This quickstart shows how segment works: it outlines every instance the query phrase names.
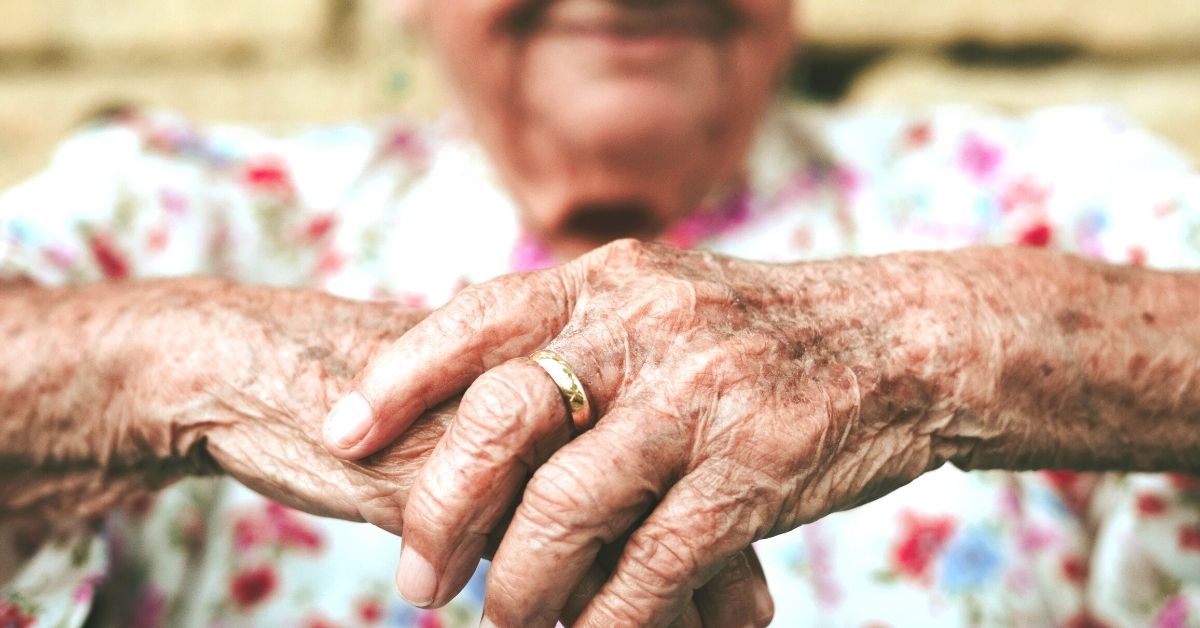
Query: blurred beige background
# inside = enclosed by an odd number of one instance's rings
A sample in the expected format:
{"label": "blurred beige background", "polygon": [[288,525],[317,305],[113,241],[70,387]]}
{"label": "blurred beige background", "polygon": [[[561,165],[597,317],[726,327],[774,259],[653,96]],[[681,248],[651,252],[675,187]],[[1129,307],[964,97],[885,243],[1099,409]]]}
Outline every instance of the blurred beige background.
{"label": "blurred beige background", "polygon": [[[44,165],[54,144],[90,114],[107,107],[129,104],[171,108],[202,120],[240,122],[282,128],[299,124],[368,119],[396,112],[430,116],[444,100],[434,72],[417,42],[401,33],[387,0],[0,0],[0,188],[17,181]],[[806,46],[790,78],[797,95],[824,102],[905,106],[936,102],[975,102],[1017,111],[1070,101],[1119,104],[1150,127],[1200,157],[1200,0],[803,0],[797,26],[805,32]]]}

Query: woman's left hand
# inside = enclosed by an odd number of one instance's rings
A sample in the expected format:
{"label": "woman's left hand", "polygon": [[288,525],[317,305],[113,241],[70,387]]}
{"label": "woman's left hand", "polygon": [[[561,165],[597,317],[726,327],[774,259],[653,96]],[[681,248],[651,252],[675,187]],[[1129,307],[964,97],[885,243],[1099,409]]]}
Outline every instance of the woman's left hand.
{"label": "woman's left hand", "polygon": [[[790,265],[762,264],[623,240],[553,270],[508,276],[467,289],[378,356],[356,382],[357,393],[326,424],[326,447],[345,458],[364,456],[393,439],[427,408],[466,389],[455,421],[420,473],[405,509],[399,585],[406,597],[447,599],[460,586],[490,533],[512,516],[488,577],[485,615],[498,626],[553,625],[576,583],[601,552],[613,551],[614,572],[579,617],[579,625],[657,625],[673,621],[698,589],[753,542],[879,496],[944,462],[954,451],[937,438],[939,428],[952,418],[975,363],[988,363],[976,349],[992,346],[982,330],[965,323],[972,296],[932,258],[896,257]],[[572,439],[559,389],[527,355],[545,347],[566,358],[588,390],[594,427]]]}

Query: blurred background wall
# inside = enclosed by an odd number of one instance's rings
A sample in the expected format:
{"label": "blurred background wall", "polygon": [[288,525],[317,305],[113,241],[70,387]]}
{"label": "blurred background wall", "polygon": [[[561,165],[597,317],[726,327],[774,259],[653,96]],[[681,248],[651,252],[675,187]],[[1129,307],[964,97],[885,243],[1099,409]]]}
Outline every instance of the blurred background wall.
{"label": "blurred background wall", "polygon": [[[395,112],[430,116],[444,100],[432,67],[416,41],[401,32],[387,0],[0,0],[0,188],[17,181],[43,166],[53,146],[88,115],[114,106],[141,105],[169,108],[205,121],[232,121],[282,128],[298,124],[368,119]],[[972,102],[1017,111],[1070,102],[1116,103],[1148,126],[1200,157],[1200,0],[802,0],[796,27],[805,33],[805,45],[789,78],[796,95],[821,102],[905,106],[947,102]]]}

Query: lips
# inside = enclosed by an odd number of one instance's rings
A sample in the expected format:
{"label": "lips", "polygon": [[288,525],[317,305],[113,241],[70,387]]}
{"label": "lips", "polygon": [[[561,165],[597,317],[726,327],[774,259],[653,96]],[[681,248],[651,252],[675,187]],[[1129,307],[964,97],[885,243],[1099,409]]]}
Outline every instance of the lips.
{"label": "lips", "polygon": [[724,3],[712,0],[534,0],[521,7],[514,15],[513,25],[520,30],[603,36],[631,39],[662,37],[692,37],[715,38],[723,37],[735,28],[737,19],[736,13]]}

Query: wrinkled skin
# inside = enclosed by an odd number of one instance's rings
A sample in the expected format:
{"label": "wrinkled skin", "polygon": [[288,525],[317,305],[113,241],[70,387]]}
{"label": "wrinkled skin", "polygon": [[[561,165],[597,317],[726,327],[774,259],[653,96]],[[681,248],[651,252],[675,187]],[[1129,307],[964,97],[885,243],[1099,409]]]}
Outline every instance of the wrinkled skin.
{"label": "wrinkled skin", "polygon": [[[623,240],[554,270],[506,277],[465,291],[375,358],[350,393],[372,411],[359,442],[326,442],[333,452],[352,459],[388,442],[429,404],[465,389],[455,420],[418,476],[406,508],[398,587],[406,597],[440,605],[463,584],[468,561],[514,501],[518,503],[489,572],[485,611],[491,626],[550,626],[575,582],[600,553],[618,555],[612,574],[581,613],[578,626],[660,625],[680,614],[696,587],[754,541],[873,499],[948,461],[964,468],[1196,471],[1200,453],[1200,328],[1194,323],[1200,276],[1111,267],[1042,251],[986,248],[775,266]],[[544,371],[524,356],[545,345],[562,355],[585,383],[594,407],[595,426],[570,441],[561,395]]]}
{"label": "wrinkled skin", "polygon": [[[0,425],[4,437],[0,516],[49,517],[61,521],[63,513],[88,517],[185,476],[225,473],[269,498],[310,513],[370,523],[397,535],[402,531],[402,516],[415,475],[455,414],[455,400],[423,414],[402,437],[363,461],[345,463],[330,456],[319,441],[320,424],[333,399],[345,394],[355,373],[427,314],[382,303],[351,302],[312,292],[238,286],[223,281],[195,279],[141,283],[137,287],[97,285],[66,292],[10,287],[0,333],[11,348],[24,350],[29,368],[0,371],[0,406],[11,411]],[[681,625],[722,625],[722,612],[745,611],[746,600],[770,600],[757,560],[749,550],[699,592]],[[605,565],[593,564],[562,613],[571,620],[605,580]],[[45,430],[29,430],[22,411],[66,417]],[[470,564],[494,550],[494,543],[476,548]],[[42,320],[37,330],[19,321]],[[61,342],[46,343],[47,333]]]}
{"label": "wrinkled skin", "polygon": [[[21,323],[0,326],[4,339],[14,347],[28,346],[29,370],[5,369],[0,399],[12,415],[24,410],[64,417],[49,430],[23,432],[15,421],[6,457],[25,457],[30,476],[43,478],[44,488],[6,486],[3,510],[9,514],[62,513],[97,514],[139,490],[161,486],[185,475],[226,472],[265,495],[308,512],[375,523],[398,534],[399,517],[413,474],[441,433],[450,414],[430,412],[408,436],[362,464],[346,464],[330,458],[314,437],[325,411],[378,349],[387,346],[426,314],[389,305],[349,302],[317,293],[236,286],[222,280],[147,281],[135,288],[102,284],[70,291],[8,290],[7,308],[25,307],[5,321],[42,320],[41,335]],[[44,336],[57,336],[61,343],[44,343]]]}
{"label": "wrinkled skin", "polygon": [[[580,619],[580,625],[660,625],[682,612],[693,591],[752,542],[873,498],[946,461],[933,435],[945,415],[938,400],[955,380],[939,377],[966,354],[935,353],[935,347],[978,346],[984,339],[946,340],[966,332],[939,326],[954,317],[954,294],[963,287],[948,275],[919,277],[912,267],[892,259],[777,267],[624,240],[558,269],[508,277],[469,289],[417,327],[372,364],[358,385],[378,416],[404,419],[433,401],[466,388],[456,419],[419,475],[406,510],[399,586],[407,598],[443,604],[463,585],[479,549],[515,500],[520,500],[489,574],[485,614],[500,626],[552,625],[571,587],[602,550],[619,553],[614,572]],[[545,345],[564,356],[587,386],[597,425],[570,442],[560,393],[540,367],[523,356]],[[383,420],[355,447],[334,450],[350,457],[390,440],[404,422]],[[520,490],[529,470],[537,469],[521,495]],[[923,297],[910,294],[918,279]]]}

